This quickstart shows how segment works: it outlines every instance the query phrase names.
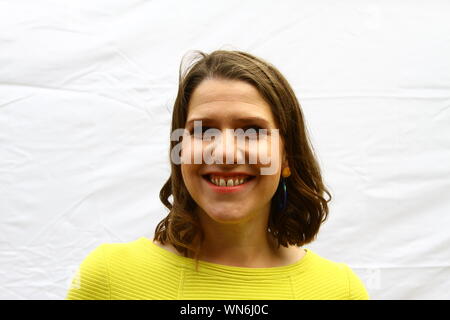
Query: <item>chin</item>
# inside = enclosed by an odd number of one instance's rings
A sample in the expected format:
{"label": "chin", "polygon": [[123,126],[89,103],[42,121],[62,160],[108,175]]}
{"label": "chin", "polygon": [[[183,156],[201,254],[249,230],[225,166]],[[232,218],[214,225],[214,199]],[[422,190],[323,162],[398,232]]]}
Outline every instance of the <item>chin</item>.
{"label": "chin", "polygon": [[245,220],[248,216],[248,214],[243,214],[242,211],[237,208],[235,209],[225,209],[216,210],[214,209],[209,208],[205,210],[204,210],[206,215],[211,219],[219,223],[237,223]]}

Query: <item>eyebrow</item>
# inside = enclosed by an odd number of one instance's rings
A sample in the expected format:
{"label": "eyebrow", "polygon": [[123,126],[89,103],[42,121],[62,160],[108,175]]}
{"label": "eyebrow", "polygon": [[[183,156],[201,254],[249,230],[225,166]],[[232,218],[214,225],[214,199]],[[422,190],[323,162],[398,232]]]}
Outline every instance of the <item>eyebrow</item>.
{"label": "eyebrow", "polygon": [[[241,123],[246,123],[259,122],[263,124],[268,127],[270,127],[270,125],[268,121],[263,118],[257,117],[247,117],[243,118],[233,119],[234,122]],[[197,118],[191,119],[188,121],[187,121],[186,125],[188,125],[196,121],[214,122],[218,119],[209,118],[205,117],[207,118]]]}

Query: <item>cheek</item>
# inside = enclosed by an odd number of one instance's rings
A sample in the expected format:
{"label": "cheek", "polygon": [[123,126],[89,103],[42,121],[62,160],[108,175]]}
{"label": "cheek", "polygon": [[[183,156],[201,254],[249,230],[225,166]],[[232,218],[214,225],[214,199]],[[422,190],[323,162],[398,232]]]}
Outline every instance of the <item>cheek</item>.
{"label": "cheek", "polygon": [[200,185],[198,185],[202,182],[199,180],[199,176],[195,165],[183,164],[181,164],[181,168],[182,178],[186,188],[192,198],[197,199],[200,188]]}
{"label": "cheek", "polygon": [[181,144],[181,158],[183,163],[192,164],[202,164],[204,160],[203,159],[203,154],[205,146],[204,142],[200,140],[191,138],[183,139],[183,140]]}
{"label": "cheek", "polygon": [[181,144],[181,157],[182,163],[193,163],[193,146],[190,138],[184,138]]}
{"label": "cheek", "polygon": [[[194,162],[195,159],[194,154],[194,148],[192,143],[186,143],[184,139],[182,144],[181,157],[182,162],[180,166],[181,166],[181,171],[184,182],[190,193],[193,191],[198,190],[198,186],[195,186],[198,182],[197,178],[199,177],[198,172],[199,165]],[[200,147],[196,148],[201,150],[201,144]]]}
{"label": "cheek", "polygon": [[280,180],[279,175],[260,175],[259,178],[259,188],[263,189],[262,193],[268,197],[271,198],[275,193],[278,187]]}
{"label": "cheek", "polygon": [[[250,164],[257,164],[261,166],[276,166],[280,164],[281,154],[281,146],[279,140],[264,139],[266,140],[262,140],[255,142],[250,142],[248,151],[250,162]],[[257,162],[256,162],[252,159],[257,159]]]}

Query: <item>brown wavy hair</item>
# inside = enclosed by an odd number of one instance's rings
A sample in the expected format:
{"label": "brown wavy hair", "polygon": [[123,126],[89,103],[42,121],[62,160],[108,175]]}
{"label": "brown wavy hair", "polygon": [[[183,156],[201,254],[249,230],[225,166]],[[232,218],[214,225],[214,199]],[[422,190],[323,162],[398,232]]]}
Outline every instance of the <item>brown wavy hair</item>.
{"label": "brown wavy hair", "polygon": [[[270,106],[285,146],[285,151],[291,174],[286,180],[288,197],[285,212],[279,212],[277,208],[279,194],[281,190],[280,185],[271,201],[271,208],[268,225],[268,229],[280,245],[287,247],[291,245],[301,246],[315,240],[321,225],[328,218],[328,203],[332,197],[324,185],[319,167],[310,142],[300,105],[290,85],[278,69],[269,63],[249,53],[238,51],[217,50],[209,54],[199,51],[194,51],[195,56],[190,65],[183,71],[183,58],[180,65],[178,93],[174,105],[172,117],[171,132],[180,128],[185,128],[190,98],[195,88],[205,79],[221,79],[245,81],[255,87]],[[170,243],[185,257],[194,256],[197,268],[204,235],[199,219],[193,212],[197,205],[190,195],[183,181],[180,165],[171,162],[171,175],[160,191],[160,200],[169,210],[168,215],[157,224],[153,238],[163,244]],[[171,151],[179,142],[170,140],[169,160]],[[173,196],[173,203],[169,202],[169,196]],[[323,198],[324,193],[328,195],[328,199]]]}

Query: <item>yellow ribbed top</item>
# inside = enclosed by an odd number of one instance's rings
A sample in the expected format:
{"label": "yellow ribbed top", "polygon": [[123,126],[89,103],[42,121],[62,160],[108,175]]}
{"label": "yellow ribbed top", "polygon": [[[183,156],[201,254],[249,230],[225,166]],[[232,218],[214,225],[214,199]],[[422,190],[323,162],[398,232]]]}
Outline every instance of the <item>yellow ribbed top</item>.
{"label": "yellow ribbed top", "polygon": [[126,243],[103,243],[90,252],[80,265],[66,296],[67,300],[136,300],[140,299],[173,300],[235,300],[279,300],[302,300],[369,299],[368,293],[362,282],[348,265],[331,261],[320,256],[309,249],[305,249],[307,253],[297,262],[287,266],[264,268],[251,268],[230,266],[200,261],[197,273],[194,259],[180,256],[156,245],[149,238],[141,237],[134,241]]}

